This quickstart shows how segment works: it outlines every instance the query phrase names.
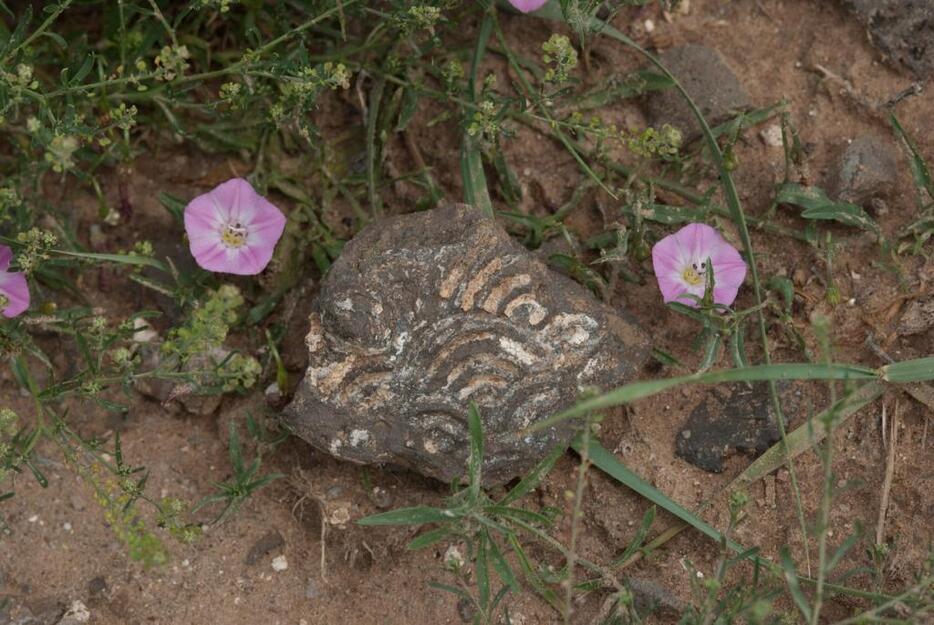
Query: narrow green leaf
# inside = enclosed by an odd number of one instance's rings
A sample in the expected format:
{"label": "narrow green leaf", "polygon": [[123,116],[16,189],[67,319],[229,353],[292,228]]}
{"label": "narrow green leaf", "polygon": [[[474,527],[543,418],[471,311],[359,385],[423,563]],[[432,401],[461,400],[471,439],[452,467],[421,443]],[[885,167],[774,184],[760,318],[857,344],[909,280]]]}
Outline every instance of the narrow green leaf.
{"label": "narrow green leaf", "polygon": [[[480,209],[489,216],[493,216],[494,212],[483,167],[481,153],[475,139],[465,131],[463,136],[460,160],[466,202]],[[477,91],[477,80],[480,66],[486,51],[493,27],[493,15],[487,11],[481,24],[471,66],[468,96],[471,102],[476,103]]]}
{"label": "narrow green leaf", "polygon": [[827,220],[834,220],[847,225],[857,227],[878,234],[882,233],[879,226],[861,207],[851,203],[831,200],[820,187],[806,187],[797,183],[785,182],[779,187],[775,200],[777,204],[793,205],[805,209],[800,215],[806,219]]}
{"label": "narrow green leaf", "polygon": [[518,582],[502,552],[494,540],[487,534],[490,559],[494,569],[498,575],[511,591],[517,592],[520,590]]}
{"label": "narrow green leaf", "polygon": [[422,533],[407,544],[407,550],[417,550],[431,546],[445,539],[450,533],[448,527],[441,527]]}
{"label": "narrow green leaf", "polygon": [[841,399],[830,407],[814,416],[786,436],[787,454],[781,442],[775,444],[756,459],[724,488],[721,492],[731,492],[743,489],[786,464],[790,460],[812,448],[826,436],[825,422],[830,414],[834,415],[837,429],[847,419],[880,396],[884,390],[884,386],[881,382],[875,381],[863,385],[857,390]]}
{"label": "narrow green leaf", "polygon": [[934,183],[928,167],[912,138],[907,133],[901,125],[894,113],[890,115],[890,120],[896,135],[908,152],[909,158],[909,166],[911,170],[915,184],[918,189],[919,193],[923,190],[927,192],[928,196],[934,200]]}
{"label": "narrow green leaf", "polygon": [[648,533],[654,521],[656,513],[656,506],[649,507],[643,516],[642,521],[633,538],[621,556],[614,561],[611,567],[620,565],[628,561],[632,555],[641,549]]}
{"label": "narrow green leaf", "polygon": [[517,537],[511,534],[508,539],[525,577],[534,590],[560,614],[562,611],[562,605],[554,591],[546,586],[539,574],[535,570]]}
{"label": "narrow green leaf", "polygon": [[477,550],[475,562],[475,573],[478,592],[478,602],[482,612],[486,613],[490,600],[490,586],[488,556],[488,547],[490,542],[488,533],[485,529],[481,529],[477,546]]}
{"label": "narrow green leaf", "polygon": [[499,506],[506,506],[515,501],[523,497],[537,487],[544,477],[550,472],[558,458],[562,456],[566,449],[563,445],[558,445],[551,450],[532,470],[525,474],[518,484],[517,484],[498,502]]}
{"label": "narrow green leaf", "polygon": [[[841,543],[827,563],[825,568],[828,574],[835,569],[846,554],[855,546],[862,536],[862,531],[854,531]],[[836,579],[838,582],[843,580]]]}
{"label": "narrow green leaf", "polygon": [[[739,553],[745,550],[740,545],[731,540],[726,539],[722,533],[645,481],[622,464],[613,454],[608,451],[593,437],[588,437],[586,453],[593,465],[658,506],[684,521],[705,535],[718,542],[726,541],[728,546]],[[584,442],[581,436],[577,436],[571,445],[579,454],[584,454]]]}
{"label": "narrow green leaf", "polygon": [[798,575],[796,571],[787,546],[781,547],[781,564],[788,589],[795,604],[801,612],[806,622],[811,622],[812,614],[810,606],[800,587]]}
{"label": "narrow green leaf", "polygon": [[463,589],[437,582],[428,582],[428,586],[447,592],[466,600],[474,603],[473,598]]}
{"label": "narrow green leaf", "polygon": [[529,428],[529,432],[547,428],[560,421],[577,417],[613,406],[629,403],[664,391],[683,384],[707,384],[727,382],[754,381],[775,381],[796,379],[805,380],[849,380],[874,379],[878,377],[878,371],[857,365],[838,364],[784,363],[783,364],[759,365],[738,369],[729,369],[657,380],[640,381],[631,383],[599,396],[580,402],[572,408],[544,420]]}
{"label": "narrow green leaf", "polygon": [[890,364],[882,367],[882,378],[887,381],[897,383],[916,382],[934,380],[934,356],[930,356],[924,358],[909,360]]}
{"label": "narrow green leaf", "polygon": [[76,258],[87,260],[92,260],[139,266],[149,266],[164,272],[168,272],[167,267],[161,262],[151,257],[133,254],[121,254],[78,252],[63,250],[53,250],[54,254],[61,256]]}
{"label": "narrow green leaf", "polygon": [[358,524],[366,526],[409,525],[417,525],[450,521],[458,517],[457,512],[424,506],[413,507],[402,508],[369,516],[357,521]]}
{"label": "narrow green leaf", "polygon": [[164,192],[160,192],[158,196],[159,201],[162,205],[173,217],[178,224],[182,224],[184,220],[184,212],[186,205],[184,201],[174,196]]}

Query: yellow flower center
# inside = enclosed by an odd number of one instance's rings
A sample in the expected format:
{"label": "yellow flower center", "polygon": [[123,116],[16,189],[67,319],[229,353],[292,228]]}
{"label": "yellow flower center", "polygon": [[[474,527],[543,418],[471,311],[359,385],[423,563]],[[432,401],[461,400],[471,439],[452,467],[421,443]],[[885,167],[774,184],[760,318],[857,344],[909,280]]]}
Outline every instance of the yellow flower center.
{"label": "yellow flower center", "polygon": [[0,310],[2,310],[6,308],[10,303],[10,299],[6,296],[4,294],[0,294]]}
{"label": "yellow flower center", "polygon": [[226,225],[221,237],[224,244],[229,247],[233,248],[237,248],[241,247],[245,244],[247,236],[247,230],[238,222],[233,222]]}
{"label": "yellow flower center", "polygon": [[701,274],[699,274],[697,270],[692,267],[686,267],[683,272],[682,275],[683,280],[688,284],[692,286],[696,286],[702,284],[703,278]]}

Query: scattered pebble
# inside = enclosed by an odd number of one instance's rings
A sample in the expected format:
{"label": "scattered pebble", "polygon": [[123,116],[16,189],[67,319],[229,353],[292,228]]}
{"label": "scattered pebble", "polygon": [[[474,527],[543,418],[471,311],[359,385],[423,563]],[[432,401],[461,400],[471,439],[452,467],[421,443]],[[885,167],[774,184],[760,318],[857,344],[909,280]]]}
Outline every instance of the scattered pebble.
{"label": "scattered pebble", "polygon": [[272,567],[274,571],[279,572],[285,571],[288,567],[288,563],[285,555],[280,555],[275,557],[272,561]]}
{"label": "scattered pebble", "polygon": [[392,498],[391,493],[386,489],[378,486],[374,486],[371,492],[371,500],[377,508],[384,509],[389,508],[392,504]]}
{"label": "scattered pebble", "polygon": [[274,529],[268,532],[259,538],[250,549],[245,559],[245,563],[249,565],[255,565],[262,557],[285,544],[285,540],[278,530]]}
{"label": "scattered pebble", "polygon": [[74,625],[82,623],[87,623],[90,619],[90,612],[83,602],[79,600],[75,600],[59,621],[57,625]]}
{"label": "scattered pebble", "polygon": [[88,581],[88,594],[91,599],[101,596],[107,593],[108,587],[106,580],[104,576],[97,576]]}
{"label": "scattered pebble", "polygon": [[67,532],[71,532],[73,528],[72,529],[72,524],[69,522],[65,522],[63,525],[63,530]]}
{"label": "scattered pebble", "polygon": [[36,514],[32,515],[27,519],[29,523],[36,523],[39,519],[38,515],[34,515]]}
{"label": "scattered pebble", "polygon": [[462,567],[465,563],[465,559],[457,545],[450,545],[445,552],[443,560],[446,565],[456,568]]}
{"label": "scattered pebble", "polygon": [[654,32],[655,28],[655,26],[654,21],[650,19],[646,19],[644,23],[645,32],[650,33]]}
{"label": "scattered pebble", "polygon": [[783,147],[782,132],[780,124],[772,124],[759,133],[760,138],[766,146],[773,147]]}

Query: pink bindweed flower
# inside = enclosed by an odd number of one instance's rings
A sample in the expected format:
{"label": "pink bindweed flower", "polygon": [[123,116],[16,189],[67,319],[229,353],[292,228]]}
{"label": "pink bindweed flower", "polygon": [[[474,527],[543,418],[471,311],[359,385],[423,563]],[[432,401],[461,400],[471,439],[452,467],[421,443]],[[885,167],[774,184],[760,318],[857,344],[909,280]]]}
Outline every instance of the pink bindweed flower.
{"label": "pink bindweed flower", "polygon": [[24,273],[7,271],[12,259],[12,249],[0,244],[0,311],[6,318],[13,318],[20,314],[29,307],[30,295],[27,282]]}
{"label": "pink bindweed flower", "polygon": [[547,0],[509,0],[509,3],[518,10],[523,13],[528,13],[537,10],[547,3]]}
{"label": "pink bindweed flower", "polygon": [[727,306],[732,304],[745,277],[747,267],[738,251],[725,240],[718,231],[708,225],[695,223],[689,225],[657,242],[652,249],[653,265],[657,280],[665,302],[677,301],[693,307],[697,307],[697,301],[684,295],[704,296],[706,288],[705,278],[708,260],[712,263],[714,280],[713,299],[715,303]]}
{"label": "pink bindweed flower", "polygon": [[189,238],[191,252],[199,266],[209,271],[242,275],[254,275],[260,273],[269,263],[276,245],[284,230],[286,218],[278,208],[257,193],[247,180],[234,178],[219,185],[209,192],[193,199],[186,207],[184,213],[185,228]]}

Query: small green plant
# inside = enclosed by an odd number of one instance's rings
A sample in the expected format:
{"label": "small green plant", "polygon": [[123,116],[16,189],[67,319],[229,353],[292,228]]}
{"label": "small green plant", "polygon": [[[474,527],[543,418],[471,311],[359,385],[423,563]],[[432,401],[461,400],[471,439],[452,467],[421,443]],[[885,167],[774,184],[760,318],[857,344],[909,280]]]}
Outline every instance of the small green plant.
{"label": "small green plant", "polygon": [[[244,458],[236,423],[231,421],[229,427],[228,439],[229,455],[233,476],[227,481],[214,483],[216,493],[206,496],[194,507],[193,512],[216,503],[222,503],[221,510],[214,519],[214,523],[223,522],[232,514],[256,491],[285,476],[280,473],[259,474],[263,457],[259,452],[248,465]],[[250,419],[253,424],[249,426],[251,433],[259,434],[257,427]],[[271,441],[276,444],[284,438],[278,438]]]}
{"label": "small green plant", "polygon": [[[556,510],[533,511],[518,505],[519,500],[533,490],[548,473],[563,450],[559,448],[550,453],[500,500],[492,500],[482,489],[483,433],[477,405],[471,404],[468,415],[471,446],[467,466],[467,482],[463,488],[455,487],[455,492],[442,507],[419,507],[399,509],[367,517],[358,522],[365,526],[438,524],[436,528],[421,534],[409,544],[408,549],[420,549],[445,542],[453,546],[444,564],[455,578],[457,585],[433,584],[436,588],[453,594],[469,602],[473,609],[475,623],[494,623],[497,615],[505,609],[502,602],[508,593],[520,591],[519,576],[507,559],[512,556],[527,583],[548,602],[557,607],[560,603],[556,594],[545,582],[544,573],[529,556],[523,541],[525,535],[550,543],[556,542],[544,532],[555,520]],[[462,555],[457,546],[462,544],[465,551]]]}

